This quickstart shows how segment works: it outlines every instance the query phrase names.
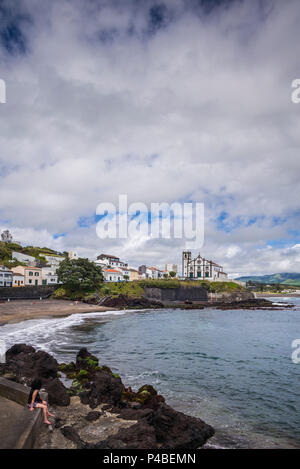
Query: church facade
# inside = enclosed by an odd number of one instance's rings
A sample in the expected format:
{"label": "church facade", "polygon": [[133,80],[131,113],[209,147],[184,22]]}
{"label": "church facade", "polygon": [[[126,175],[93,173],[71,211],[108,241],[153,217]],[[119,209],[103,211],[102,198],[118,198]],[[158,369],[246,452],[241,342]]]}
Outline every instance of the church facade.
{"label": "church facade", "polygon": [[223,267],[216,263],[211,260],[208,260],[202,257],[199,252],[198,257],[192,258],[192,251],[183,251],[182,256],[182,275],[184,278],[197,280],[222,281],[226,281],[229,275],[223,271]]}

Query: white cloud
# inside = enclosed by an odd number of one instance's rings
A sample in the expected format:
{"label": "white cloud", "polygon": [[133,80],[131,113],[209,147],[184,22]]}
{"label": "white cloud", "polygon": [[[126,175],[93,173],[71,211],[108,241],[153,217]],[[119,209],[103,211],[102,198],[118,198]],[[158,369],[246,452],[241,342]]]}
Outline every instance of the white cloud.
{"label": "white cloud", "polygon": [[[130,202],[171,202],[179,200],[205,201],[206,210],[205,244],[201,253],[217,260],[230,272],[260,272],[299,269],[299,260],[283,247],[266,248],[269,241],[288,238],[290,232],[299,229],[299,183],[300,108],[290,103],[291,81],[300,74],[298,57],[295,48],[300,39],[299,27],[300,11],[298,2],[292,0],[263,2],[233,2],[229,8],[217,8],[208,16],[184,6],[184,1],[165,2],[170,11],[166,27],[149,36],[149,10],[153,2],[149,1],[133,10],[133,2],[54,1],[49,3],[25,0],[20,5],[28,8],[33,21],[23,26],[28,42],[26,54],[9,55],[0,47],[1,72],[7,84],[7,104],[0,107],[0,219],[3,225],[9,226],[24,243],[41,243],[64,248],[76,248],[84,255],[92,256],[98,251],[110,249],[131,261],[163,265],[165,261],[179,261],[184,242],[151,241],[103,242],[96,237],[95,225],[81,229],[77,224],[80,217],[92,216],[99,202],[117,202],[119,194],[127,193]],[[222,211],[227,213],[231,232],[218,229],[217,219]],[[53,239],[54,233],[66,233],[65,238]],[[248,223],[252,217],[259,217],[252,225]],[[274,217],[280,217],[282,222],[274,222]]]}

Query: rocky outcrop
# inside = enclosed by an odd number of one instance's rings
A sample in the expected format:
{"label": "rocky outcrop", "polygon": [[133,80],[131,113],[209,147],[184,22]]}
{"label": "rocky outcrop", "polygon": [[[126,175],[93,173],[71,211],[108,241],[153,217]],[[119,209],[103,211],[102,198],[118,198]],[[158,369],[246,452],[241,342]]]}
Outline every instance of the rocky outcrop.
{"label": "rocky outcrop", "polygon": [[96,304],[107,307],[116,308],[130,308],[135,309],[156,308],[160,308],[164,306],[162,302],[156,300],[152,300],[145,297],[132,297],[122,294],[118,296],[107,296],[100,299],[96,294],[95,296],[83,301],[85,301],[91,304]]}
{"label": "rocky outcrop", "polygon": [[237,301],[233,301],[229,303],[227,302],[218,302],[213,305],[218,309],[226,310],[239,309],[265,309],[274,310],[286,308],[292,308],[295,306],[291,304],[286,304],[282,303],[281,305],[274,305],[273,302],[263,298],[250,298],[245,300]]}
{"label": "rocky outcrop", "polygon": [[[137,423],[126,429],[122,429],[115,435],[108,438],[105,442],[108,449],[116,449],[120,447],[134,449],[151,449],[155,448],[168,449],[195,449],[203,445],[214,433],[213,428],[201,420],[184,414],[173,409],[164,403],[160,403],[154,410],[148,408],[137,410],[131,416],[131,418],[135,417]],[[127,417],[124,411],[119,414],[124,419]]]}
{"label": "rocky outcrop", "polygon": [[[115,414],[123,421],[133,421],[132,426],[120,428],[118,432],[101,441],[93,442],[85,441],[81,434],[74,432],[74,428],[62,429],[64,436],[74,442],[78,448],[88,447],[107,449],[125,448],[130,449],[149,449],[153,448],[178,449],[194,449],[204,444],[214,433],[213,428],[201,420],[188,416],[176,411],[167,405],[163,396],[159,395],[152,385],[144,385],[135,392],[130,388],[126,388],[118,375],[113,374],[109,368],[104,366],[100,367],[97,360],[85,349],[81,349],[77,355],[76,362],[77,376],[83,368],[93,374],[92,381],[88,383],[87,389],[78,393],[81,403],[95,409],[101,405],[106,404],[103,408]],[[90,421],[97,420],[101,421],[101,413],[89,412],[85,419]],[[94,361],[94,369],[89,368],[90,361]]]}
{"label": "rocky outcrop", "polygon": [[83,404],[87,404],[93,409],[97,407],[101,403],[106,403],[115,406],[119,404],[122,398],[122,394],[123,386],[120,378],[116,377],[104,370],[100,370],[95,373],[94,379],[90,386],[90,389],[79,394]]}
{"label": "rocky outcrop", "polygon": [[[130,388],[125,387],[120,377],[105,366],[100,366],[97,357],[93,356],[84,348],[79,351],[76,357],[76,361],[69,364],[60,364],[50,355],[25,344],[17,344],[9,349],[6,356],[7,363],[0,366],[0,373],[13,373],[18,381],[29,384],[32,378],[39,376],[43,382],[43,386],[49,394],[49,404],[54,405],[56,417],[52,432],[45,432],[39,441],[40,447],[57,448],[140,449],[195,449],[204,444],[214,433],[213,428],[201,420],[184,414],[173,409],[165,403],[165,399],[150,385],[144,385],[135,392]],[[58,369],[74,380],[70,389],[66,389],[59,379]]]}
{"label": "rocky outcrop", "polygon": [[16,344],[6,352],[6,363],[0,365],[0,373],[5,374],[10,373],[14,375],[17,382],[30,386],[32,380],[36,377],[41,378],[43,387],[48,393],[49,403],[52,404],[66,406],[70,404],[70,398],[67,390],[58,377],[58,362],[50,355],[43,351],[37,351],[32,347],[25,344]]}

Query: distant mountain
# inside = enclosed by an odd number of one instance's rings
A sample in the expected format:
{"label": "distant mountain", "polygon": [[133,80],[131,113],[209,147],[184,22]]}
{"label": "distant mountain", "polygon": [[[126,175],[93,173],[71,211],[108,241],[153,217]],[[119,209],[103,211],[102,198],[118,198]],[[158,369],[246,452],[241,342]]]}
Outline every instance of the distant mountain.
{"label": "distant mountain", "polygon": [[237,278],[236,280],[245,281],[245,282],[250,281],[261,283],[272,284],[276,284],[291,285],[300,286],[300,273],[277,273],[275,274],[266,275],[260,276],[245,276]]}

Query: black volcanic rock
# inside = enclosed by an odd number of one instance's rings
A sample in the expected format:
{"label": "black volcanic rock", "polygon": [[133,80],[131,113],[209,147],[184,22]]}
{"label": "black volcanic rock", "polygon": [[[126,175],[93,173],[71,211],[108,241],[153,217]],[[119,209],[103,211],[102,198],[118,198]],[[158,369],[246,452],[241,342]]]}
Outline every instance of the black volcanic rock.
{"label": "black volcanic rock", "polygon": [[101,416],[101,412],[97,411],[92,411],[88,413],[85,418],[86,420],[92,422],[92,421],[96,421]]}
{"label": "black volcanic rock", "polygon": [[99,303],[99,297],[96,296],[85,301],[92,304],[100,304],[103,306],[114,308],[132,308],[136,309],[155,308],[161,308],[165,306],[159,301],[149,299],[145,297],[131,297],[121,294],[116,297],[108,296],[106,298],[102,298]]}
{"label": "black volcanic rock", "polygon": [[103,370],[100,370],[95,373],[94,379],[90,386],[89,390],[79,394],[82,404],[89,404],[92,409],[103,403],[112,404],[110,405],[115,406],[119,404],[121,400],[123,387],[121,379],[114,376],[108,372]]}
{"label": "black volcanic rock", "polygon": [[1,371],[14,373],[18,381],[30,386],[32,380],[37,377],[41,378],[43,387],[48,393],[49,403],[58,405],[67,406],[70,402],[70,398],[65,387],[58,378],[57,372],[58,370],[58,363],[51,355],[43,351],[37,351],[32,347],[25,344],[16,344],[9,349],[6,353],[6,362],[2,368],[1,366]]}
{"label": "black volcanic rock", "polygon": [[147,409],[135,411],[127,409],[123,409],[120,413],[121,419],[137,420],[137,423],[126,429],[122,428],[118,433],[105,440],[105,443],[109,449],[125,448],[128,449],[154,449],[154,448],[179,450],[184,449],[195,449],[203,445],[208,439],[214,435],[214,429],[198,418],[191,417],[175,410],[162,402],[155,410]]}
{"label": "black volcanic rock", "polygon": [[[47,438],[52,438],[52,433],[59,432],[66,439],[72,441],[77,448],[120,449],[195,449],[203,445],[214,433],[214,429],[201,420],[184,414],[173,409],[165,403],[165,399],[148,383],[135,392],[130,388],[126,388],[118,375],[114,374],[107,366],[99,367],[97,358],[92,356],[86,349],[81,349],[76,358],[76,365],[72,364],[72,369],[78,376],[84,370],[83,365],[93,368],[92,377],[88,383],[87,389],[79,393],[74,408],[74,402],[66,409],[57,407],[55,423],[53,432],[47,432]],[[49,395],[49,403],[59,406],[69,406],[70,398],[65,387],[57,377],[58,363],[52,356],[45,352],[36,350],[32,347],[22,344],[17,344],[7,351],[7,363],[3,365],[2,371],[14,373],[20,382],[24,381],[30,382],[35,376],[40,376]],[[113,425],[116,430],[103,438],[103,432],[102,423],[105,418],[114,421]],[[93,437],[92,441],[86,441],[89,433],[82,430],[86,427],[93,424],[93,436],[99,427],[99,441]],[[93,410],[86,413],[86,404]],[[132,424],[124,425],[125,420],[132,421]],[[54,440],[64,444],[60,438]],[[101,404],[101,411],[95,408]],[[68,370],[69,364],[63,367]]]}
{"label": "black volcanic rock", "polygon": [[254,298],[240,301],[236,301],[229,303],[215,303],[214,306],[218,309],[226,310],[237,309],[271,309],[273,310],[285,308],[291,308],[295,305],[287,304],[283,304],[279,306],[278,305],[274,305],[272,301],[262,298]]}

